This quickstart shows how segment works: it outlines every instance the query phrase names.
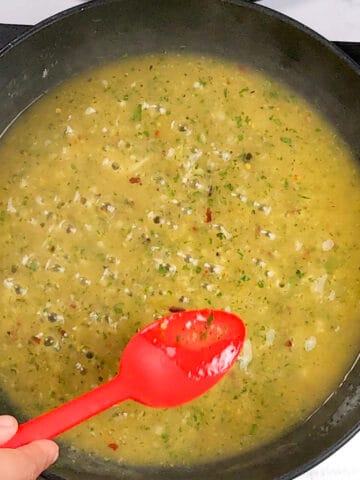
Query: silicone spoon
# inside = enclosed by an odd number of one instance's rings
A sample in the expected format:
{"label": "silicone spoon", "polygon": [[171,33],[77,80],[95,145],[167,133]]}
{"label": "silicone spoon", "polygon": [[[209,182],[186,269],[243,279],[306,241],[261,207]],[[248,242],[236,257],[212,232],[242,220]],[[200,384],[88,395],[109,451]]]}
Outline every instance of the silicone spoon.
{"label": "silicone spoon", "polygon": [[182,311],[171,314],[150,324],[133,336],[123,351],[117,376],[89,392],[19,426],[17,434],[1,448],[15,448],[39,439],[51,439],[91,417],[116,404],[128,399],[134,400],[148,406],[161,408],[178,406],[194,399],[204,393],[217,383],[231,367],[237,358],[244,342],[245,334],[245,324],[234,314],[219,310],[205,309],[190,311]]}

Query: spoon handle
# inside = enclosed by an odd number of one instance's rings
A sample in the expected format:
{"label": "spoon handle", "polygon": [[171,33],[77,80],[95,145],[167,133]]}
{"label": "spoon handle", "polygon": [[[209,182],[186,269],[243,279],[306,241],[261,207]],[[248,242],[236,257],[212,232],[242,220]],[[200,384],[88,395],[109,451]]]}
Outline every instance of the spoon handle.
{"label": "spoon handle", "polygon": [[14,437],[0,448],[16,448],[27,444],[35,440],[44,439],[52,439],[96,414],[101,412],[120,402],[129,398],[128,392],[123,391],[122,383],[118,374],[113,379],[78,397],[46,413],[34,418],[19,426],[18,430]]}

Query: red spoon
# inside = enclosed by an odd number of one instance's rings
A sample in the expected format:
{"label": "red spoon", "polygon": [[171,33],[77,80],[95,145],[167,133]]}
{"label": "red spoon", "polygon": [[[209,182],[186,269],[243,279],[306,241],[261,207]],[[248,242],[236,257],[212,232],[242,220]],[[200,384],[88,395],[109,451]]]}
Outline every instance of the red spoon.
{"label": "red spoon", "polygon": [[234,314],[219,310],[205,309],[199,310],[177,312],[151,323],[133,336],[123,351],[118,373],[113,379],[89,392],[19,426],[18,431],[14,437],[0,448],[15,448],[39,439],[51,439],[91,417],[116,404],[128,399],[134,400],[148,406],[165,408],[178,406],[194,399],[204,393],[217,383],[231,367],[237,358],[244,342],[245,334],[245,327],[242,321]]}

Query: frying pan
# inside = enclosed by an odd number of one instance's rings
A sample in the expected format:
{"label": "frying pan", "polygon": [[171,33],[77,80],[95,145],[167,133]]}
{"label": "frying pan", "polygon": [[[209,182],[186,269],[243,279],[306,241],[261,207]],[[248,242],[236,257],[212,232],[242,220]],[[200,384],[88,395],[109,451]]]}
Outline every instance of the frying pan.
{"label": "frying pan", "polygon": [[[4,130],[20,113],[39,97],[66,79],[91,67],[109,62],[125,54],[134,55],[157,51],[180,51],[211,55],[249,65],[285,83],[307,99],[332,125],[349,145],[356,158],[360,160],[360,67],[338,48],[302,25],[269,9],[240,0],[96,0],[88,4],[77,7],[55,16],[26,32],[0,51],[0,132]],[[360,429],[360,361],[354,361],[353,366],[331,397],[308,419],[280,438],[253,451],[228,459],[190,467],[144,467],[128,465],[118,465],[64,446],[61,459],[52,472],[67,480],[185,480],[248,480],[289,480],[304,472],[324,459],[346,442]],[[0,394],[0,411],[16,414],[22,420],[22,415],[6,400],[6,391]],[[56,479],[60,477],[44,473],[45,479]]]}

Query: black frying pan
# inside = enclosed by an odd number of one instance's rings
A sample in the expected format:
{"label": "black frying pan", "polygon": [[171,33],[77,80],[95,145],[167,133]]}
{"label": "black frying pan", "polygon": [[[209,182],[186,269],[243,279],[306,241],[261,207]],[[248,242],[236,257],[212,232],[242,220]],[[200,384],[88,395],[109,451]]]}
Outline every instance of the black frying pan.
{"label": "black frying pan", "polygon": [[[162,50],[189,51],[218,56],[259,68],[266,74],[284,82],[308,99],[340,133],[360,161],[360,67],[339,49],[302,25],[268,9],[238,0],[96,0],[87,5],[80,6],[53,17],[28,31],[23,27],[2,29],[3,42],[22,31],[26,32],[0,51],[0,133],[25,108],[41,95],[65,79],[93,66],[102,64],[118,58],[125,53],[133,55]],[[334,394],[312,417],[281,438],[252,452],[232,458],[190,468],[147,468],[112,464],[86,454],[76,454],[64,445],[56,473],[67,480],[162,480],[249,480],[289,480],[304,472],[324,459],[351,438],[360,428],[360,362],[358,361]],[[0,397],[0,411],[22,415],[7,404],[5,391]],[[360,61],[360,49],[345,43],[343,47]],[[50,474],[43,477],[49,479],[59,478]],[[48,74],[44,79],[42,74],[46,67]]]}

